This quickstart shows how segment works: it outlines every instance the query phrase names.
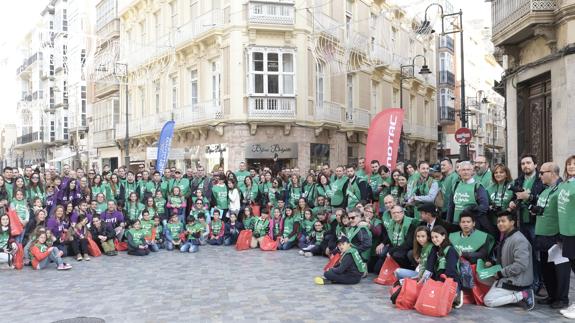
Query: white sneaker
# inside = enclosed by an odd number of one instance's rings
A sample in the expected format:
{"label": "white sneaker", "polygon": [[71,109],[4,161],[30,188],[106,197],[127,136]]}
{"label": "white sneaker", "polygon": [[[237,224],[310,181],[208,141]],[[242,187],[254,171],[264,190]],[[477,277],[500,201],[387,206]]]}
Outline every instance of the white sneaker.
{"label": "white sneaker", "polygon": [[575,303],[574,303],[569,306],[569,307],[565,309],[561,309],[559,312],[565,316],[565,317],[570,318],[575,318]]}
{"label": "white sneaker", "polygon": [[298,254],[303,256],[305,254],[304,250],[300,250],[298,253],[300,253]]}
{"label": "white sneaker", "polygon": [[314,255],[310,252],[305,252],[304,255],[306,257],[311,257]]}

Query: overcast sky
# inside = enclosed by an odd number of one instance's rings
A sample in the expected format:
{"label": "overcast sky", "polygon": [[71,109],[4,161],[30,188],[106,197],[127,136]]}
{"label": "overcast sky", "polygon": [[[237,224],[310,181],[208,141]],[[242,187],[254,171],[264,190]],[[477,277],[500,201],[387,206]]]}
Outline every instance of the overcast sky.
{"label": "overcast sky", "polygon": [[[15,114],[19,91],[20,91],[16,76],[16,69],[21,63],[23,58],[21,52],[20,44],[23,37],[34,25],[39,19],[41,11],[49,1],[47,0],[19,0],[17,1],[10,1],[9,8],[0,11],[0,27],[3,32],[0,35],[0,101],[2,112],[2,116],[0,119],[0,124],[14,122],[16,121]],[[490,5],[482,0],[452,0],[451,2],[456,9],[461,8],[464,12],[465,19],[485,19],[485,24],[489,26]],[[434,1],[408,0],[389,0],[403,7],[408,11],[414,6],[423,2],[428,3],[432,3]],[[95,4],[98,1],[92,0],[85,1],[91,1]]]}

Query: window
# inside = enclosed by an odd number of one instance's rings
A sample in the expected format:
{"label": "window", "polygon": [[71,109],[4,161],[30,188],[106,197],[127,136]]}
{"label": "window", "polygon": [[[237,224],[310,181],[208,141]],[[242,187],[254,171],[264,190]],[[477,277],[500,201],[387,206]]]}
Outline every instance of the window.
{"label": "window", "polygon": [[83,49],[82,48],[80,58],[81,62],[81,66],[84,67],[85,63],[86,55],[86,51],[87,50]]}
{"label": "window", "polygon": [[55,122],[56,121],[52,120],[50,122],[50,141],[55,141]]}
{"label": "window", "polygon": [[348,39],[351,35],[352,29],[352,18],[351,13],[347,12],[346,13],[346,18],[345,16],[346,26],[346,37],[348,37]]}
{"label": "window", "polygon": [[177,107],[177,102],[178,104],[177,97],[178,93],[177,88],[177,84],[178,80],[177,77],[173,77],[171,78],[172,88],[172,109],[176,109]]}
{"label": "window", "polygon": [[172,28],[174,28],[174,29],[178,27],[178,2],[177,0],[173,0],[170,4],[171,23]]}
{"label": "window", "polygon": [[396,107],[400,107],[399,90],[394,88],[393,91],[393,106]]}
{"label": "window", "polygon": [[145,21],[144,23],[143,21],[139,23],[140,31],[141,35],[141,39],[140,41],[141,45],[145,44],[146,42],[146,30]]}
{"label": "window", "polygon": [[329,163],[329,157],[330,147],[328,144],[324,144],[310,143],[310,165],[311,169],[317,169],[315,168],[320,167],[325,163]]}
{"label": "window", "polygon": [[284,49],[273,49],[253,49],[250,53],[250,93],[258,95],[262,95],[291,96],[295,95],[295,59],[293,51]]}
{"label": "window", "polygon": [[86,97],[86,86],[81,86],[81,105],[80,122],[82,127],[86,127],[87,126],[86,117],[86,112],[87,114],[86,107],[87,102]]}
{"label": "window", "polygon": [[63,140],[68,140],[68,118],[69,117],[65,116],[63,118]]}
{"label": "window", "polygon": [[161,23],[160,12],[159,10],[155,13],[154,14],[154,20],[155,28],[154,26],[155,32],[155,36],[156,38],[160,38],[161,34]]}
{"label": "window", "polygon": [[96,23],[96,30],[100,30],[104,26],[111,21],[116,18],[116,0],[107,0],[100,2],[96,9],[96,16],[97,14]]}
{"label": "window", "polygon": [[375,115],[378,110],[378,105],[380,104],[379,99],[379,82],[375,81],[372,80],[371,85],[371,113]]}
{"label": "window", "polygon": [[155,99],[155,112],[158,113],[159,113],[160,109],[160,80],[157,80],[153,82],[154,87]]}
{"label": "window", "polygon": [[144,87],[140,87],[139,90],[140,98],[140,102],[141,116],[144,116],[145,114],[145,91]]}
{"label": "window", "polygon": [[50,76],[54,76],[55,71],[54,60],[54,55],[52,54],[50,54],[49,71]]}
{"label": "window", "polygon": [[198,0],[190,0],[190,19],[192,19],[198,16]]}
{"label": "window", "polygon": [[324,72],[324,67],[322,63],[318,62],[316,66],[316,106],[320,106],[319,107],[323,106],[324,98],[324,85],[325,87],[324,80],[325,77]]}
{"label": "window", "polygon": [[67,17],[67,10],[65,9],[63,9],[62,14],[62,29],[63,31],[67,31],[68,30]]}
{"label": "window", "polygon": [[196,69],[190,71],[190,103],[192,107],[196,106],[198,102],[198,73]]}
{"label": "window", "polygon": [[213,103],[219,106],[220,98],[220,84],[221,78],[219,68],[219,63],[217,62],[212,62],[212,100],[215,102]]}
{"label": "window", "polygon": [[[68,104],[68,92],[67,81],[63,81],[63,93],[62,91],[63,98],[63,102],[66,106]],[[67,108],[67,106],[63,107],[66,108]]]}
{"label": "window", "polygon": [[346,87],[347,97],[347,105],[348,119],[352,119],[349,117],[352,115],[353,109],[353,74],[347,74],[347,83]]}

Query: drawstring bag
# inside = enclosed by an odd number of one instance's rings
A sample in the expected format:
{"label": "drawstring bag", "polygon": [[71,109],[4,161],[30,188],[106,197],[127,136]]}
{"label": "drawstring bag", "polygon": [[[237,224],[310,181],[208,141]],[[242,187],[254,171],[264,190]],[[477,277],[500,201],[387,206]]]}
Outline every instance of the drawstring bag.
{"label": "drawstring bag", "polygon": [[404,278],[402,285],[401,290],[397,296],[395,304],[398,309],[407,310],[413,309],[417,301],[419,295],[422,288],[422,284],[418,284],[417,280],[409,278]]}
{"label": "drawstring bag", "polygon": [[93,257],[97,257],[101,256],[101,252],[96,242],[90,237],[87,238],[88,246],[88,254]]}
{"label": "drawstring bag", "polygon": [[260,249],[264,251],[275,251],[277,250],[278,242],[274,240],[267,235],[266,236],[265,235],[260,243]]}
{"label": "drawstring bag", "polygon": [[328,263],[324,266],[324,272],[325,272],[334,267],[339,261],[341,257],[341,255],[340,253],[336,253],[336,254],[330,256]]}
{"label": "drawstring bag", "polygon": [[378,277],[374,279],[374,282],[381,285],[392,285],[397,279],[395,275],[395,271],[401,267],[397,263],[392,257],[388,255],[379,273]]}
{"label": "drawstring bag", "polygon": [[246,250],[250,249],[250,245],[252,237],[252,230],[242,230],[239,234],[237,239],[236,246],[236,250],[239,251]]}
{"label": "drawstring bag", "polygon": [[454,299],[455,299],[457,290],[457,283],[452,278],[448,278],[443,282],[437,281],[430,279],[425,282],[416,302],[415,308],[419,313],[430,316],[440,317],[447,316],[450,312],[452,308]]}

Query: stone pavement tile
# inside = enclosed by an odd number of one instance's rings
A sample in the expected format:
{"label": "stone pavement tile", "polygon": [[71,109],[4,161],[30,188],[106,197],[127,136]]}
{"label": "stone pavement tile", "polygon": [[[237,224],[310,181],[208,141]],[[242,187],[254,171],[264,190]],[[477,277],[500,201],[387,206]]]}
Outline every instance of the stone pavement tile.
{"label": "stone pavement tile", "polygon": [[[67,259],[74,267],[70,272],[58,272],[53,268],[36,272],[26,267],[21,271],[3,271],[0,275],[2,282],[9,282],[10,297],[3,298],[1,322],[52,322],[56,320],[81,316],[101,317],[108,322],[260,322],[315,322],[352,321],[373,322],[389,321],[436,322],[436,318],[422,316],[414,311],[402,311],[395,309],[389,300],[389,288],[372,283],[373,275],[354,286],[331,285],[319,287],[313,283],[313,277],[320,274],[327,259],[320,257],[303,258],[294,250],[283,252],[263,252],[256,250],[238,252],[229,247],[204,247],[197,254],[161,251],[146,257],[132,257],[122,253],[116,257],[98,257],[89,262],[78,263]],[[558,312],[542,307],[528,313],[516,306],[494,309],[466,305],[441,320],[447,322],[529,322],[566,322]]]}

